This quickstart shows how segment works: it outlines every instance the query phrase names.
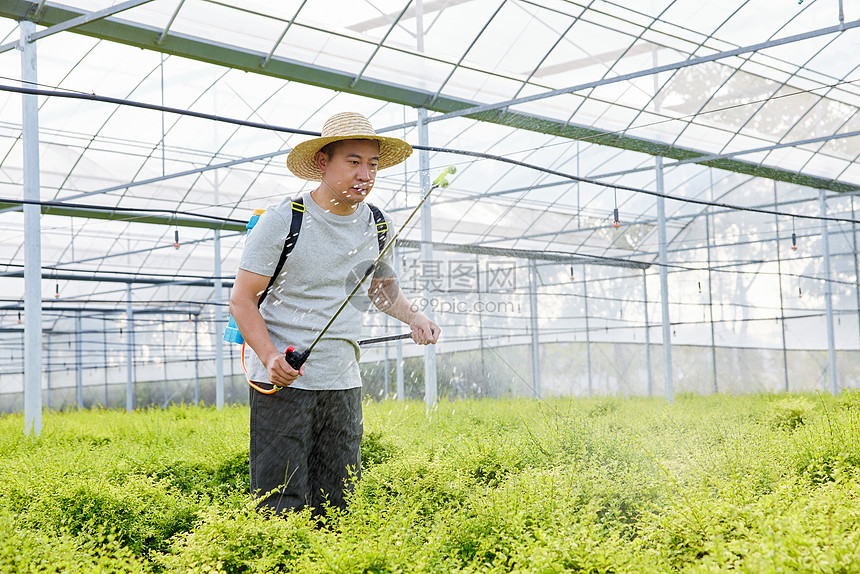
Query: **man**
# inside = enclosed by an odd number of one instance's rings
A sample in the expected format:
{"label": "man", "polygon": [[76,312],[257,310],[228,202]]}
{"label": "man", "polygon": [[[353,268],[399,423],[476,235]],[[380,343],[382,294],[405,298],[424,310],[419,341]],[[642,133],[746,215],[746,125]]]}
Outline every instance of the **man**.
{"label": "man", "polygon": [[[358,340],[363,321],[359,307],[347,304],[297,372],[284,358],[288,345],[304,352],[333,316],[355,284],[355,268],[366,269],[380,254],[378,234],[388,228],[389,218],[379,224],[364,201],[372,189],[377,170],[401,163],[412,153],[412,147],[401,139],[377,136],[369,121],[359,114],[347,112],[333,116],[323,125],[322,136],[297,145],[288,156],[287,166],[298,177],[321,184],[311,192],[287,199],[266,211],[248,236],[230,299],[230,311],[253,354],[247,360],[249,381],[270,394],[250,388],[250,467],[252,492],[261,497],[260,505],[279,512],[310,506],[318,516],[324,502],[343,509],[352,476],[360,477],[360,443],[363,430]],[[419,344],[436,343],[441,329],[423,314],[412,309],[393,277],[393,250],[389,249],[370,281],[368,294],[377,307],[410,326],[413,340]],[[290,235],[295,210],[301,213],[301,226],[297,236]],[[275,273],[285,244],[293,246],[279,272]],[[393,240],[393,233],[387,233],[387,241]]]}

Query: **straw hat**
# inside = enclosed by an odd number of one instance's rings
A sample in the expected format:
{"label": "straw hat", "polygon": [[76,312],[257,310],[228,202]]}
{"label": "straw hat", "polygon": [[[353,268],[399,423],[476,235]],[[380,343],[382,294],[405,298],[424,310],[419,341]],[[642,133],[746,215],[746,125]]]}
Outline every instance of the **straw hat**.
{"label": "straw hat", "polygon": [[315,159],[316,153],[326,145],[336,141],[354,139],[371,139],[379,142],[379,153],[378,170],[384,169],[400,163],[410,156],[413,150],[409,144],[397,138],[378,136],[367,118],[360,114],[352,112],[343,112],[333,116],[326,121],[323,127],[321,137],[303,142],[294,147],[287,157],[287,166],[297,177],[310,181],[322,181],[322,174],[318,167]]}

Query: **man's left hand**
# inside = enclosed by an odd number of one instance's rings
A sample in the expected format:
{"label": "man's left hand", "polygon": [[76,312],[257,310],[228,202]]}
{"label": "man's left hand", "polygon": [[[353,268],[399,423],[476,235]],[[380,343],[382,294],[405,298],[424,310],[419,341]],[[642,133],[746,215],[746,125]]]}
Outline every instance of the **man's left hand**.
{"label": "man's left hand", "polygon": [[440,327],[422,313],[418,312],[413,318],[409,325],[412,331],[412,338],[415,343],[423,345],[436,343],[441,331]]}

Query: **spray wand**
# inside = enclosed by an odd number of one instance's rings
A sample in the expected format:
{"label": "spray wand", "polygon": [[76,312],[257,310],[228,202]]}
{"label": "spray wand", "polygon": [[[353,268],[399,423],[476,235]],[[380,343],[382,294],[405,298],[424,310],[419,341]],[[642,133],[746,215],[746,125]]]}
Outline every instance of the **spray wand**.
{"label": "spray wand", "polygon": [[[302,352],[297,352],[294,346],[290,345],[285,352],[285,358],[292,368],[298,370],[304,365],[313,349],[328,330],[342,311],[355,295],[363,283],[373,272],[379,262],[385,255],[433,191],[438,188],[445,188],[449,186],[446,175],[456,173],[456,166],[449,166],[443,170],[441,174],[435,178],[430,188],[391,240],[368,267],[363,276],[307,349]],[[225,340],[242,344],[241,361],[247,379],[247,370],[244,363],[245,343],[232,316],[224,336]],[[359,345],[364,345],[410,338],[412,333],[400,334],[357,341]],[[270,390],[261,388],[248,379],[249,384],[258,391],[265,394],[272,394],[282,387],[275,386]],[[247,227],[250,232],[263,210],[256,210]]]}
{"label": "spray wand", "polygon": [[394,237],[385,247],[368,267],[362,277],[331,318],[307,349],[302,352],[297,352],[291,344],[285,352],[286,360],[295,370],[299,370],[306,361],[314,348],[357,292],[366,279],[372,274],[379,262],[387,253],[396,240],[433,191],[438,188],[447,188],[449,184],[446,175],[456,173],[456,166],[448,166],[439,176],[435,178],[431,187],[403,224]]}

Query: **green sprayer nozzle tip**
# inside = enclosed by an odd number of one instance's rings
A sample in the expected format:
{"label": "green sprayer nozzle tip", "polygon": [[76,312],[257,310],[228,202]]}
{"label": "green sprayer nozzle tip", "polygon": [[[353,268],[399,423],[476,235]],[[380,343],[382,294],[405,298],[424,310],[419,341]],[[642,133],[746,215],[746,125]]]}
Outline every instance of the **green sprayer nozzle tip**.
{"label": "green sprayer nozzle tip", "polygon": [[433,181],[433,185],[444,188],[448,186],[449,184],[446,177],[448,174],[452,174],[456,173],[456,166],[449,166],[443,170],[441,174]]}

